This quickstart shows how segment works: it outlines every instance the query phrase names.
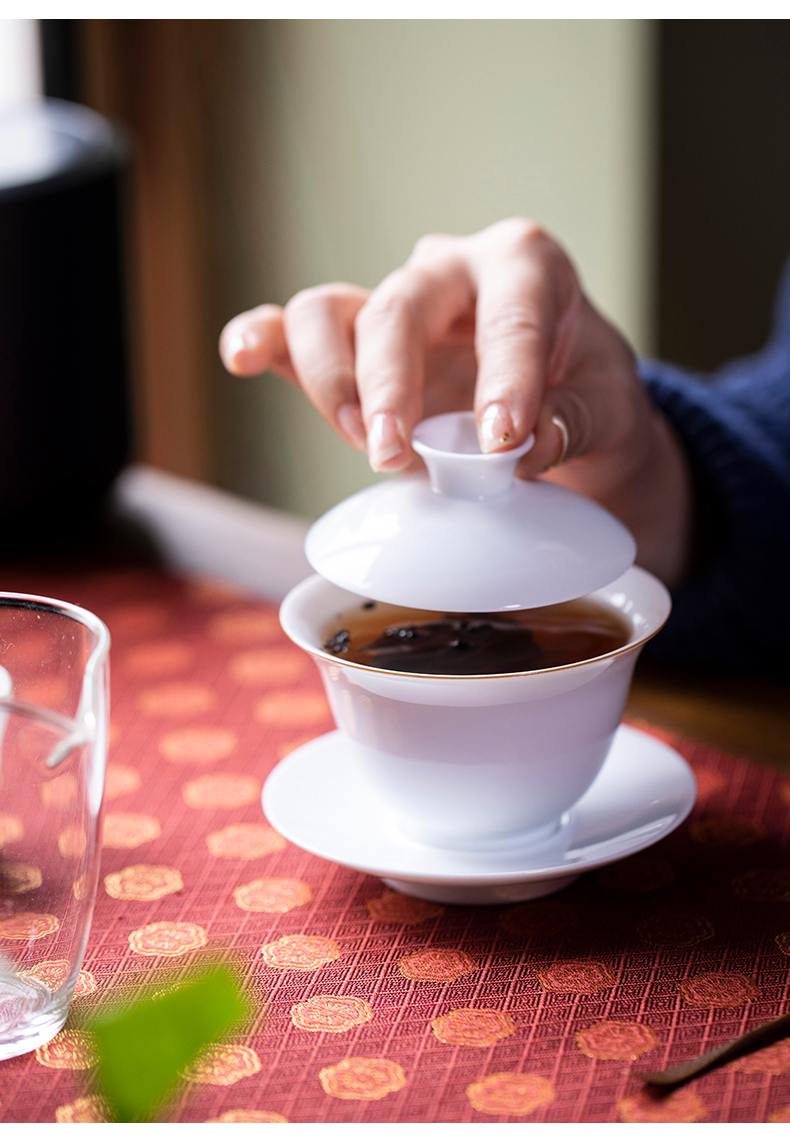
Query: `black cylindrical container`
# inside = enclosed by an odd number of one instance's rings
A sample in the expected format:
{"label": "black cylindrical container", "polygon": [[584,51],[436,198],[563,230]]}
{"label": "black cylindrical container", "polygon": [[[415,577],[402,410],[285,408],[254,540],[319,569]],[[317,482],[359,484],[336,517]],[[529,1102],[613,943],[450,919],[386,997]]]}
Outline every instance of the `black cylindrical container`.
{"label": "black cylindrical container", "polygon": [[0,522],[0,556],[86,530],[97,514],[104,494],[126,460],[129,447],[128,377],[121,194],[126,158],[125,140],[104,118],[86,108],[57,100],[45,100],[0,116]]}

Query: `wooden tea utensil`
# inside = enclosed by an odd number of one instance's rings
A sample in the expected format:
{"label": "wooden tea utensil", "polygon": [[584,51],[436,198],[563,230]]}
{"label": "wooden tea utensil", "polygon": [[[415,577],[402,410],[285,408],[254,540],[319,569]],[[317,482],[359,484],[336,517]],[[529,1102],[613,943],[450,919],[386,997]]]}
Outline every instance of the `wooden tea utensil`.
{"label": "wooden tea utensil", "polygon": [[786,1013],[750,1030],[742,1035],[702,1055],[659,1072],[640,1073],[640,1078],[652,1086],[670,1088],[677,1086],[739,1057],[760,1049],[790,1033],[790,1013]]}

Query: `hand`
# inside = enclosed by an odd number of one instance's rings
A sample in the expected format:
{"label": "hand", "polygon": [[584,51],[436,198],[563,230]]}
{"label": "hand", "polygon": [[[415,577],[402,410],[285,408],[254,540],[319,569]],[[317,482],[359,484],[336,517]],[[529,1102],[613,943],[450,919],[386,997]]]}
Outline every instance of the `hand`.
{"label": "hand", "polygon": [[418,463],[408,439],[420,419],[445,411],[475,408],[481,450],[491,452],[517,447],[534,430],[536,443],[518,465],[521,477],[543,476],[598,500],[628,524],[637,539],[638,561],[672,585],[684,575],[690,542],[692,482],[684,452],[665,418],[654,408],[637,375],[633,353],[621,334],[599,314],[584,294],[572,264],[558,243],[533,222],[510,218],[469,237],[438,235],[421,238],[406,264],[392,273],[373,292],[348,284],[323,285],[300,292],[283,309],[268,304],[237,316],[223,330],[219,350],[229,371],[245,376],[270,369],[302,387],[315,406],[350,444],[366,452],[375,471],[397,472]]}

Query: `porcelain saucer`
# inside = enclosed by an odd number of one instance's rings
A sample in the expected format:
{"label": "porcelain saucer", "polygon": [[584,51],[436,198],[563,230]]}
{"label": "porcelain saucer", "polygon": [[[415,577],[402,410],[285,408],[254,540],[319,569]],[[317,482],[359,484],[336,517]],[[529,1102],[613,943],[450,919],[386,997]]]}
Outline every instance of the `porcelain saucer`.
{"label": "porcelain saucer", "polygon": [[668,745],[636,729],[621,724],[603,768],[587,792],[564,817],[553,835],[539,843],[519,835],[481,849],[460,850],[422,844],[401,832],[396,816],[369,786],[342,734],[336,731],[319,737],[294,751],[276,766],[263,787],[262,802],[267,819],[286,839],[313,854],[383,879],[390,887],[414,897],[443,903],[484,904],[518,902],[552,893],[570,884],[581,874],[630,855],[658,841],[682,823],[694,805],[696,790],[693,774],[684,759]]}

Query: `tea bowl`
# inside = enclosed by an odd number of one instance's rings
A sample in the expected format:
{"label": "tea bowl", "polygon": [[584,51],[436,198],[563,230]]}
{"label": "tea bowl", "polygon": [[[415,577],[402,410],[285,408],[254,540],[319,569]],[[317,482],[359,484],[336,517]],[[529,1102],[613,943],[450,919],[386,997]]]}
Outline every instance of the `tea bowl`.
{"label": "tea bowl", "polygon": [[516,841],[539,844],[556,836],[566,822],[571,808],[587,791],[605,762],[621,718],[639,651],[666,621],[672,604],[664,584],[644,570],[633,566],[618,578],[588,596],[618,612],[629,630],[626,643],[612,652],[575,663],[529,672],[448,677],[387,670],[352,662],[326,651],[322,644],[339,624],[338,617],[360,602],[360,597],[315,574],[296,586],[284,599],[279,615],[286,634],[315,659],[334,718],[358,772],[390,811],[406,837],[437,847],[490,850]]}

